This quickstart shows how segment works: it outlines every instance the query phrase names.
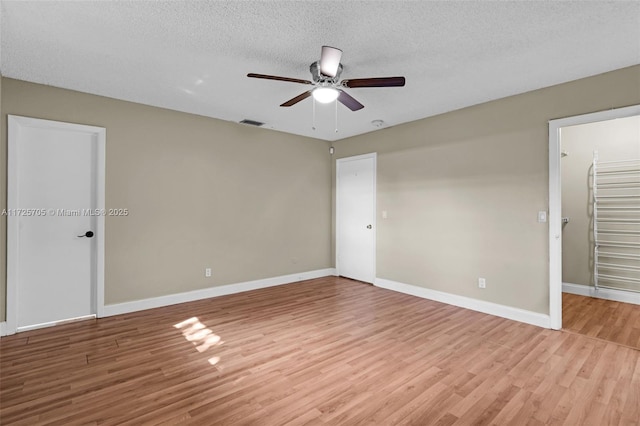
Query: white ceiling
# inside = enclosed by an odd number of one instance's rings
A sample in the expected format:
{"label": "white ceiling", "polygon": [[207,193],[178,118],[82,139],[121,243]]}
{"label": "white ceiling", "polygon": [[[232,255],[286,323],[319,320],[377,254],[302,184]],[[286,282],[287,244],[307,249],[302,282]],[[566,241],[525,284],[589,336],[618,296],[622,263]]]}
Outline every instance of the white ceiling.
{"label": "white ceiling", "polygon": [[[266,128],[328,140],[335,140],[376,130],[371,120],[382,119],[387,127],[488,101],[640,63],[640,1],[613,2],[505,1],[490,2],[326,1],[129,1],[39,2],[2,0],[0,14],[0,70],[4,76],[238,122],[244,118],[266,122]],[[346,89],[366,107],[355,113],[338,104],[338,133],[335,132],[335,104],[316,107],[316,130],[312,129],[312,98],[286,109],[279,104],[309,89],[305,85],[247,78],[249,71],[310,80],[309,65],[319,59],[322,44],[342,48],[343,78],[406,76],[407,82],[404,88],[370,88]]]}

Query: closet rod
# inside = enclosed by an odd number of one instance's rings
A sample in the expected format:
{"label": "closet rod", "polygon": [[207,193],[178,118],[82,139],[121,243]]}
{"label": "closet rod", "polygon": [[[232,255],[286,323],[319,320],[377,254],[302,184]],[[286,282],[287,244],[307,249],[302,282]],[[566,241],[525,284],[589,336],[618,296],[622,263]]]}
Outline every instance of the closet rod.
{"label": "closet rod", "polygon": [[[604,274],[599,274],[599,278],[603,278],[605,279],[621,281],[628,282],[634,282],[640,283],[640,278],[621,277],[617,276],[610,275]],[[599,285],[602,286],[602,284]]]}
{"label": "closet rod", "polygon": [[640,267],[636,266],[626,265],[622,265],[603,263],[599,263],[599,267],[605,269],[618,269],[626,271],[630,271],[634,272],[636,271],[640,271]]}
{"label": "closet rod", "polygon": [[[640,181],[638,182],[611,182],[607,184],[606,185],[605,183],[606,187],[600,189],[607,191],[618,191],[627,189],[629,190],[633,190],[638,188],[639,187],[635,185],[640,185]],[[598,184],[602,186],[602,183]]]}
{"label": "closet rod", "polygon": [[[623,171],[626,169],[636,170],[640,169],[640,167],[636,164],[625,164],[615,165],[601,166],[599,162],[598,166],[598,170],[601,171],[617,171],[612,169],[624,169],[620,171]],[[603,169],[605,170],[600,170]],[[613,170],[608,170],[611,169]]]}
{"label": "closet rod", "polygon": [[[599,181],[598,186],[603,185],[611,185],[618,184],[622,185],[629,184],[635,184],[640,183],[640,175],[637,176],[621,177],[614,176],[608,177],[597,176]],[[607,179],[611,179],[611,181],[600,181],[605,178]]]}
{"label": "closet rod", "polygon": [[640,235],[640,231],[631,231],[611,230],[605,230],[599,229],[597,233],[604,234],[611,236],[623,236],[636,235]]}
{"label": "closet rod", "polygon": [[640,162],[640,159],[629,159],[625,160],[607,161],[598,161],[598,165],[607,164],[616,164],[623,163],[636,162]]}
{"label": "closet rod", "polygon": [[604,164],[623,163],[631,163],[635,161],[636,161],[640,162],[640,158],[630,158],[632,159],[620,160],[616,160],[602,161],[598,161],[598,164]]}
{"label": "closet rod", "polygon": [[607,242],[599,241],[599,246],[607,247],[626,248],[631,248],[640,247],[640,243],[633,243],[635,244],[629,243],[611,242]]}
{"label": "closet rod", "polygon": [[629,211],[640,210],[640,206],[599,206],[598,209],[603,210],[626,211]]}
{"label": "closet rod", "polygon": [[597,176],[600,178],[609,178],[614,176],[623,175],[631,175],[640,174],[640,169],[636,170],[632,170],[608,171],[603,171],[597,170],[599,171],[597,172],[606,176]]}
{"label": "closet rod", "polygon": [[611,258],[616,258],[620,259],[631,260],[640,259],[640,255],[639,255],[624,253],[601,252],[600,253],[599,251],[599,255],[602,257]]}
{"label": "closet rod", "polygon": [[599,186],[604,186],[608,188],[601,188],[604,189],[615,189],[613,188],[609,188],[607,187],[614,186],[622,186],[630,188],[640,188],[640,182],[607,182],[603,183],[599,183]]}

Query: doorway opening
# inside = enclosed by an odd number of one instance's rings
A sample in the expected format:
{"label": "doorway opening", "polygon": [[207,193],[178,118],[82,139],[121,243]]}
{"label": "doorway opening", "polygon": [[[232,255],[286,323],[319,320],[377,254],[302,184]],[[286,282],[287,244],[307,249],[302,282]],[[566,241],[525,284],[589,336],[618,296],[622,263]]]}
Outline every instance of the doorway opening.
{"label": "doorway opening", "polygon": [[[591,296],[598,291],[594,285],[594,273],[593,235],[593,203],[588,203],[586,198],[593,199],[593,166],[582,172],[580,187],[583,211],[572,218],[567,211],[563,211],[563,164],[567,169],[575,167],[566,161],[579,163],[578,158],[583,157],[586,146],[581,146],[579,142],[570,141],[582,133],[584,141],[596,133],[610,131],[608,125],[618,120],[640,116],[640,105],[555,120],[549,121],[549,246],[550,266],[549,310],[552,328],[558,330],[563,328],[563,281],[565,291],[575,292],[580,288],[570,284],[582,285],[582,291]],[[576,194],[565,185],[564,190],[566,199],[575,198]],[[566,234],[567,244],[565,251],[573,249],[565,260],[563,256],[564,239],[562,234]],[[579,251],[576,247],[576,235],[584,244]],[[611,150],[602,140],[593,143]],[[566,281],[572,279],[582,281],[584,283],[571,283]],[[640,299],[640,293],[633,293],[630,297]],[[573,158],[571,152],[570,147],[574,149]],[[621,206],[608,205],[610,208]],[[606,154],[615,156],[615,153]]]}

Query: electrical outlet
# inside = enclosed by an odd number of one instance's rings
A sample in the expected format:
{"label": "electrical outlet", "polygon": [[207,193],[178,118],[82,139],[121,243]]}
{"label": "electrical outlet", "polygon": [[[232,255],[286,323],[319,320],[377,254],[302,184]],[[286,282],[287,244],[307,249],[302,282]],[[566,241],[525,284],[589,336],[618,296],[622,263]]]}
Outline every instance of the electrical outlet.
{"label": "electrical outlet", "polygon": [[206,268],[205,271],[205,277],[211,277],[212,275],[212,269],[210,268]]}
{"label": "electrical outlet", "polygon": [[485,278],[478,278],[478,287],[482,289],[486,288],[486,282]]}

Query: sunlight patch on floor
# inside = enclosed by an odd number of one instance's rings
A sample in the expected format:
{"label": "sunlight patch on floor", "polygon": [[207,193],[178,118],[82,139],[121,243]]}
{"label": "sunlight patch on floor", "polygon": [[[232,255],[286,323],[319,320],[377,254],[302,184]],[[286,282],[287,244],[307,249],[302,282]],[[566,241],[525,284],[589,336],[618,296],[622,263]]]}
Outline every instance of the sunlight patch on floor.
{"label": "sunlight patch on floor", "polygon": [[[192,343],[198,352],[202,353],[214,346],[222,345],[224,343],[221,338],[208,328],[196,317],[192,317],[173,326],[181,331],[186,340]],[[216,356],[209,359],[208,362],[212,365],[216,365],[221,359]]]}

